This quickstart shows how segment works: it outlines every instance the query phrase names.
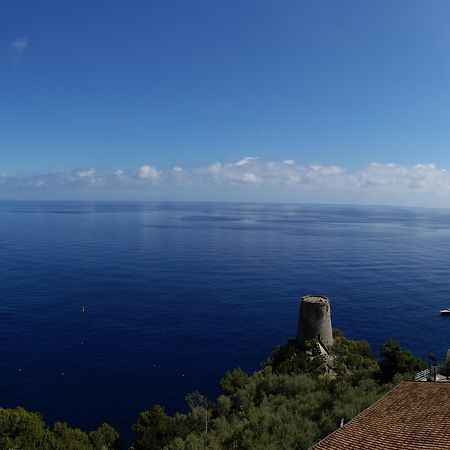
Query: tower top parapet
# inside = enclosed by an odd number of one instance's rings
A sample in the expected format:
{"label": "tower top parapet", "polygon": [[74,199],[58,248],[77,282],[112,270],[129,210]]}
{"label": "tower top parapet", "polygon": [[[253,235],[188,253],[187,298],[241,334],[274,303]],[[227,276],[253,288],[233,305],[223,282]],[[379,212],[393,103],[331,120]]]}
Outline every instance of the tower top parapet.
{"label": "tower top parapet", "polygon": [[326,296],[316,295],[307,295],[302,297],[302,302],[313,303],[318,303],[324,305],[328,305],[329,307],[329,300]]}

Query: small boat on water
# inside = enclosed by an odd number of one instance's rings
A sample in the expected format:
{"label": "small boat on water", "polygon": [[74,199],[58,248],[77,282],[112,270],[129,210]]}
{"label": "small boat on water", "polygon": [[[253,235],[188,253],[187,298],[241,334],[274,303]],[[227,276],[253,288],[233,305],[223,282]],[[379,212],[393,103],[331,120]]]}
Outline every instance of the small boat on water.
{"label": "small boat on water", "polygon": [[450,314],[450,306],[449,308],[440,310],[440,314]]}

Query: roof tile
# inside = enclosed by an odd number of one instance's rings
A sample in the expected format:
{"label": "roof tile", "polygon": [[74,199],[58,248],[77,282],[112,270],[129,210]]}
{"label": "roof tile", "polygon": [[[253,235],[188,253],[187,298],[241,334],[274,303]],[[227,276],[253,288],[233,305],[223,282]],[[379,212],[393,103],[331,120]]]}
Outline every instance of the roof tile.
{"label": "roof tile", "polygon": [[316,450],[381,450],[385,449],[396,450],[439,450],[450,449],[450,383],[442,382],[408,382],[404,381],[398,385],[384,396],[349,422],[310,448]]}

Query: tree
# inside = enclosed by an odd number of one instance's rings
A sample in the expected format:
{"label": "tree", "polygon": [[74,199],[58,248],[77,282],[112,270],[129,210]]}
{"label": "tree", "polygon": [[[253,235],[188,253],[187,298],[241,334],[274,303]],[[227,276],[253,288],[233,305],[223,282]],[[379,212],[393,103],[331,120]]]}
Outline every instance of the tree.
{"label": "tree", "polygon": [[398,342],[393,340],[388,340],[383,346],[379,354],[384,358],[379,362],[380,374],[380,378],[382,382],[387,382],[392,380],[396,374],[400,374],[405,379],[414,379],[414,374],[426,368],[426,366],[424,362],[416,358],[408,351],[402,350]]}
{"label": "tree", "polygon": [[0,409],[0,448],[16,448],[45,449],[49,448],[52,441],[52,436],[41,416],[36,413],[31,413],[20,407],[13,409]]}
{"label": "tree", "polygon": [[56,422],[53,428],[53,432],[57,440],[58,448],[63,448],[66,450],[89,450],[93,449],[91,443],[87,434],[78,429],[71,428],[65,423]]}
{"label": "tree", "polygon": [[93,431],[89,434],[89,438],[95,450],[121,450],[122,447],[120,441],[119,433],[112,427],[108,423],[103,423],[98,429]]}
{"label": "tree", "polygon": [[57,449],[72,450],[117,450],[122,449],[119,440],[119,434],[110,426],[106,424],[101,425],[98,429],[88,434],[78,429],[69,427],[66,423],[55,422],[53,429],[50,429],[39,414],[27,411],[20,407],[13,409],[0,409],[0,449],[53,450]]}
{"label": "tree", "polygon": [[447,359],[446,362],[438,367],[438,373],[446,377],[447,381],[449,379],[450,375],[450,360]]}
{"label": "tree", "polygon": [[238,367],[232,371],[228,371],[223,379],[220,380],[220,385],[222,393],[227,396],[231,396],[237,392],[237,391],[245,386],[248,381],[248,376],[242,369]]}
{"label": "tree", "polygon": [[159,450],[175,438],[175,432],[173,424],[173,419],[166,414],[163,407],[159,405],[155,405],[151,410],[142,412],[139,415],[137,423],[132,426],[132,430],[137,434],[133,447],[136,450]]}

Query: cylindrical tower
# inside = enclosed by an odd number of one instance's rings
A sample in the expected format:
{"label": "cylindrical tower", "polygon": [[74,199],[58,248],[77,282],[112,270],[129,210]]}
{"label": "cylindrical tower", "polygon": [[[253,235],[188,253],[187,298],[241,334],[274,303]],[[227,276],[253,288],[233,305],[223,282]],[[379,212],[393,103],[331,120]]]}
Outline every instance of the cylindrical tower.
{"label": "cylindrical tower", "polygon": [[305,341],[313,339],[317,339],[320,343],[326,347],[328,347],[333,344],[330,303],[328,298],[323,296],[308,295],[303,297],[300,307],[300,315],[298,324],[297,341],[300,346],[304,345]]}

